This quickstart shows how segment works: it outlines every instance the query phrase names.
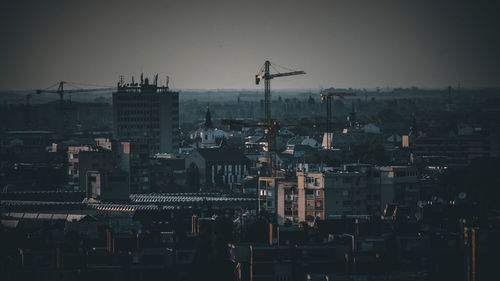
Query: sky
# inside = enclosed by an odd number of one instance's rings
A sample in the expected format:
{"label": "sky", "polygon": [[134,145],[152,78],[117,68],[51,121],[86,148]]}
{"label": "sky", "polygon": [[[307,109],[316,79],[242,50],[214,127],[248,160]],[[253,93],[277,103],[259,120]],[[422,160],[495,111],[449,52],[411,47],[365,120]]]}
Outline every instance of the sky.
{"label": "sky", "polygon": [[170,76],[171,86],[178,89],[261,89],[262,85],[256,86],[254,77],[266,59],[291,69],[306,71],[306,75],[278,78],[270,82],[273,89],[345,88],[404,87],[414,86],[436,88],[459,85],[463,87],[500,87],[500,35],[499,1],[420,0],[416,1],[371,1],[221,0],[202,1],[182,0],[109,1],[95,0],[2,0],[0,12],[0,90],[15,90],[45,88],[61,80],[108,86],[116,85],[120,75],[138,78],[141,72],[151,77],[158,72],[162,84],[166,75]]}

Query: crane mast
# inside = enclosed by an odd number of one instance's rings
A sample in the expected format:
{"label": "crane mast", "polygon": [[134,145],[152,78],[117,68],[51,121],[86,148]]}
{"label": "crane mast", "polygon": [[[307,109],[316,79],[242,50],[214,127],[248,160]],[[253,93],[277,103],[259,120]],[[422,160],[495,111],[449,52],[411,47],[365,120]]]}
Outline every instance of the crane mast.
{"label": "crane mast", "polygon": [[325,133],[326,139],[326,149],[331,149],[332,134],[333,134],[331,125],[332,121],[332,115],[331,100],[335,97],[343,99],[344,97],[349,96],[355,96],[355,94],[353,93],[339,92],[329,92],[327,93],[322,93],[320,94],[321,98],[322,101],[326,100],[326,135]]}
{"label": "crane mast", "polygon": [[265,108],[265,116],[267,128],[266,129],[266,133],[268,146],[267,157],[271,176],[275,176],[275,164],[276,136],[278,128],[278,122],[272,119],[271,112],[271,101],[270,80],[274,78],[298,75],[305,74],[305,71],[291,71],[283,73],[279,72],[272,74],[270,72],[270,68],[274,65],[267,59],[259,72],[255,77],[256,85],[259,85],[260,80],[264,78]]}

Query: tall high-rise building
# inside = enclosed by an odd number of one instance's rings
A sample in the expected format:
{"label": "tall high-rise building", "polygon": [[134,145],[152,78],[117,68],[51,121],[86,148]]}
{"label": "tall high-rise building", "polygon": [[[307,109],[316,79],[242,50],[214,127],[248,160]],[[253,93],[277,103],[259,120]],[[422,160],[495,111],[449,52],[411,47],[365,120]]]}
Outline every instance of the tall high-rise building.
{"label": "tall high-rise building", "polygon": [[158,75],[152,84],[147,77],[144,80],[141,74],[141,83],[134,83],[133,78],[131,83],[124,83],[123,80],[118,83],[117,92],[113,93],[113,129],[114,137],[119,140],[129,140],[148,146],[149,154],[162,153],[170,153],[177,152],[178,146],[179,110],[179,92],[169,91],[168,84],[165,86],[158,86]]}

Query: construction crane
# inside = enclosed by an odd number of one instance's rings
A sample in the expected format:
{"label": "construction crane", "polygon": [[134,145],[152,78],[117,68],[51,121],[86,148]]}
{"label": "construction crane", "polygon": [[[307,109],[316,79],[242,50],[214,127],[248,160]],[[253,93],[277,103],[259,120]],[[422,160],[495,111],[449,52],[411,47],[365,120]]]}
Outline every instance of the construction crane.
{"label": "construction crane", "polygon": [[[69,111],[71,108],[71,106],[67,105],[64,100],[64,94],[75,93],[91,92],[104,91],[110,91],[116,89],[111,87],[100,88],[96,88],[88,89],[80,88],[80,85],[87,86],[95,86],[102,87],[104,86],[89,84],[82,83],[61,81],[44,89],[40,89],[36,90],[36,94],[49,93],[59,94],[59,104],[56,108],[59,112],[59,124],[58,132],[64,135],[69,131],[68,125],[69,119]],[[69,85],[73,87],[73,89],[65,89],[64,85]],[[58,89],[50,89],[55,87],[56,85]]]}
{"label": "construction crane", "polygon": [[[36,90],[37,95],[38,94],[45,93],[55,93],[59,95],[59,99],[62,104],[64,97],[64,93],[88,92],[103,91],[107,91],[114,90],[114,88],[110,87],[102,88],[82,89],[77,85],[96,86],[98,85],[87,84],[72,82],[61,81],[45,89],[40,89]],[[76,88],[75,89],[65,90],[64,87],[65,83],[72,86]],[[52,88],[58,84],[58,88],[54,90],[49,89]]]}
{"label": "construction crane", "polygon": [[331,100],[335,97],[343,99],[347,96],[355,96],[355,94],[353,93],[339,92],[328,92],[326,93],[320,93],[320,96],[322,101],[326,100],[326,109],[327,107],[326,114],[326,149],[331,149],[332,134],[333,134],[331,126],[332,119],[332,115]]}
{"label": "construction crane", "polygon": [[[265,109],[266,131],[268,146],[268,160],[270,171],[270,175],[274,176],[274,158],[275,156],[277,127],[278,122],[272,119],[271,114],[271,103],[270,80],[272,79],[280,77],[292,76],[306,74],[304,71],[297,71],[293,70],[280,66],[276,64],[272,64],[269,60],[266,60],[264,64],[260,69],[257,75],[255,75],[255,81],[256,85],[259,85],[261,79],[264,79],[265,83]],[[275,67],[279,67],[283,69],[290,70],[287,72],[279,72]],[[272,68],[277,72],[272,74],[270,72],[270,68]]]}

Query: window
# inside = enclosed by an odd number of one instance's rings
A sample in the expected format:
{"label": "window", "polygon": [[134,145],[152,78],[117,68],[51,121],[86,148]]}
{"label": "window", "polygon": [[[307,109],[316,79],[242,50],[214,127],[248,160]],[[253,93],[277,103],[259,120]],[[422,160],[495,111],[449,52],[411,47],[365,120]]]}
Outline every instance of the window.
{"label": "window", "polygon": [[315,203],[316,208],[322,208],[322,201],[317,201],[315,202],[316,204]]}

